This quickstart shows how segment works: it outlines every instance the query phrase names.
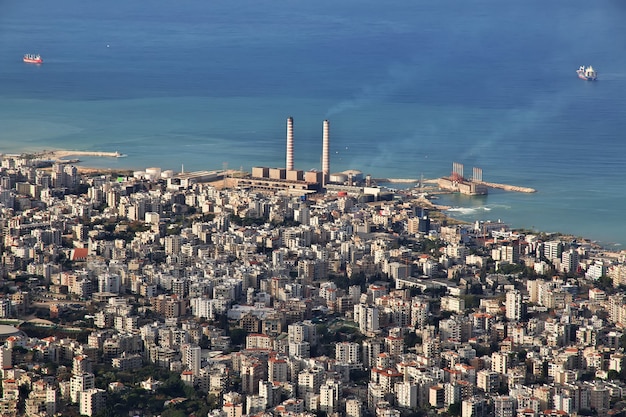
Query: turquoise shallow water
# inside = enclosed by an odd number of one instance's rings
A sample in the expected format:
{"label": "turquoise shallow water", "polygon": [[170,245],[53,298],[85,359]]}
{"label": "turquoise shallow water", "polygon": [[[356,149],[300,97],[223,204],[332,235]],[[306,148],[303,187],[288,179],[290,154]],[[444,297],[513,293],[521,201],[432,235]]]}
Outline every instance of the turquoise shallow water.
{"label": "turquoise shallow water", "polygon": [[[84,165],[141,168],[152,166],[184,170],[284,165],[285,119],[295,117],[295,167],[306,170],[320,166],[322,120],[331,120],[331,167],[335,171],[352,168],[380,177],[434,177],[449,174],[453,160],[465,164],[466,175],[474,165],[483,168],[485,180],[529,186],[539,191],[531,195],[497,192],[481,198],[443,197],[439,202],[459,208],[450,214],[465,219],[500,219],[514,226],[579,234],[607,243],[626,243],[626,223],[621,219],[626,200],[624,180],[626,111],[625,5],[615,0],[600,0],[592,4],[576,0],[505,2],[494,0],[425,2],[352,0],[307,2],[245,1],[234,2],[166,1],[131,2],[116,0],[94,4],[71,0],[54,4],[40,0],[15,3],[0,2],[0,151],[7,152],[56,148],[124,152],[126,159],[85,158]],[[599,71],[600,81],[586,84],[575,76],[577,66],[593,64]],[[42,53],[45,63],[40,66],[22,64],[21,55],[28,52]]]}

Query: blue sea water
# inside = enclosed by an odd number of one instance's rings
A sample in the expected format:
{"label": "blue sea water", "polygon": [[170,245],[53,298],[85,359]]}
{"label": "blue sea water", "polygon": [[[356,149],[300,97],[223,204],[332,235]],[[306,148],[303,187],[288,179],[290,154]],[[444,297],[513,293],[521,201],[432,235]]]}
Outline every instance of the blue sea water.
{"label": "blue sea water", "polygon": [[[465,164],[466,176],[474,166],[483,168],[484,180],[537,188],[535,195],[496,191],[485,197],[443,196],[438,202],[460,208],[450,213],[465,220],[498,219],[513,226],[581,235],[608,244],[626,244],[625,206],[626,118],[626,4],[618,0],[526,0],[518,3],[499,0],[416,0],[220,1],[214,0],[148,1],[110,0],[105,2],[24,0],[19,2],[0,0],[0,152],[54,149],[121,151],[126,159],[85,158],[84,165],[127,168],[210,169],[285,165],[285,119],[294,116],[296,169],[320,168],[322,120],[331,120],[331,170],[336,171],[352,168],[377,177],[436,177],[449,174],[453,160]],[[599,82],[583,82],[576,77],[575,69],[591,63],[599,72]],[[45,63],[39,66],[22,63],[23,53],[41,53]]]}

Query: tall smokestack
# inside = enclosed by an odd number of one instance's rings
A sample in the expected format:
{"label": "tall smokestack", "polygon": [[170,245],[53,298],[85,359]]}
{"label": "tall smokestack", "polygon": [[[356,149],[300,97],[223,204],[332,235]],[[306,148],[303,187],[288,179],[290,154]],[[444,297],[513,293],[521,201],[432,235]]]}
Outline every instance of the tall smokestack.
{"label": "tall smokestack", "polygon": [[323,136],[322,159],[322,166],[323,184],[325,185],[328,180],[330,172],[329,157],[329,121],[324,119],[323,126]]}
{"label": "tall smokestack", "polygon": [[294,142],[293,133],[293,117],[288,117],[287,122],[287,137],[286,160],[286,170],[294,170],[293,154],[294,146],[293,140]]}

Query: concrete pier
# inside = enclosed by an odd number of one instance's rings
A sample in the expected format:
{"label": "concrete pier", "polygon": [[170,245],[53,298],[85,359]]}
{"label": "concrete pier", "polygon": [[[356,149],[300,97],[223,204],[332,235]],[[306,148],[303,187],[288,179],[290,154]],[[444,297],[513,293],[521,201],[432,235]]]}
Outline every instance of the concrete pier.
{"label": "concrete pier", "polygon": [[376,182],[377,183],[416,183],[420,181],[419,179],[410,179],[390,178],[376,178],[372,180]]}
{"label": "concrete pier", "polygon": [[80,156],[103,157],[122,157],[123,155],[119,152],[88,151],[68,150],[55,150],[51,151],[44,151],[40,153],[36,154],[36,158],[43,159],[54,161],[59,161],[70,156]]}
{"label": "concrete pier", "polygon": [[535,193],[536,191],[534,188],[517,186],[506,184],[495,183],[482,181],[480,183],[490,188],[503,189],[501,190],[509,191],[525,193]]}

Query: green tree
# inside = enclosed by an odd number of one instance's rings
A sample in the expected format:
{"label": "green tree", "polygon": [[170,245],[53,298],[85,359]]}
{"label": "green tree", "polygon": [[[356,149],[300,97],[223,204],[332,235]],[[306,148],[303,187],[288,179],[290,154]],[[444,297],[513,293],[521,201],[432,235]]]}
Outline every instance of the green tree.
{"label": "green tree", "polygon": [[231,341],[233,345],[243,345],[245,342],[246,337],[249,333],[247,331],[241,328],[233,328],[235,329],[231,329],[230,333]]}
{"label": "green tree", "polygon": [[604,291],[609,292],[613,290],[613,279],[605,275],[603,275],[595,281],[595,285],[600,289]]}
{"label": "green tree", "polygon": [[460,416],[461,414],[461,404],[460,402],[456,402],[449,405],[448,410],[447,410],[449,415],[454,416]]}

